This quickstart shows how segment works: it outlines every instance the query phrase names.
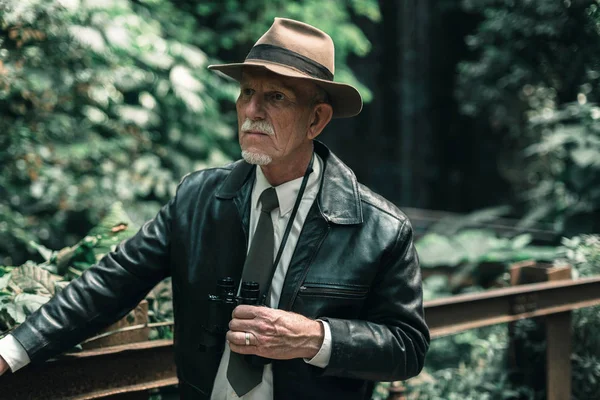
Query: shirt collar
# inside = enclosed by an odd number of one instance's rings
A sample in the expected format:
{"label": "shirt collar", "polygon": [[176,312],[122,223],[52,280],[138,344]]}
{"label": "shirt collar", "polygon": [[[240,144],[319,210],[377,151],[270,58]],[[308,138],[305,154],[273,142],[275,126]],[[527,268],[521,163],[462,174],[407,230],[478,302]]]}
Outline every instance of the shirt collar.
{"label": "shirt collar", "polygon": [[[279,216],[280,218],[291,212],[295,203],[299,191],[302,183],[303,177],[298,178],[275,187],[279,203]],[[271,187],[261,168],[257,165],[256,172],[256,178],[254,191],[252,195],[252,204],[254,208],[260,210],[260,196],[265,189]],[[313,165],[313,172],[310,174],[304,194],[310,191],[312,187],[319,184],[322,169],[320,157],[314,152],[315,158]]]}

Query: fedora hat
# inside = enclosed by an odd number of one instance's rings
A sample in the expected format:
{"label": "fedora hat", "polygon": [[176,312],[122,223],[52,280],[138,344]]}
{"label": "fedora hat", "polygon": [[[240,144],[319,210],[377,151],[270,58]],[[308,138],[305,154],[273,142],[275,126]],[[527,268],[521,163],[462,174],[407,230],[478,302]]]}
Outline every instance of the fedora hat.
{"label": "fedora hat", "polygon": [[362,108],[362,99],[357,89],[350,85],[334,82],[334,45],[331,37],[324,32],[310,25],[294,20],[283,18],[275,18],[273,25],[253,46],[243,63],[212,65],[207,67],[212,70],[217,70],[238,81],[241,80],[243,68],[248,66],[263,68],[279,75],[312,81],[327,92],[333,109],[333,118],[340,118],[351,117],[358,114]]}

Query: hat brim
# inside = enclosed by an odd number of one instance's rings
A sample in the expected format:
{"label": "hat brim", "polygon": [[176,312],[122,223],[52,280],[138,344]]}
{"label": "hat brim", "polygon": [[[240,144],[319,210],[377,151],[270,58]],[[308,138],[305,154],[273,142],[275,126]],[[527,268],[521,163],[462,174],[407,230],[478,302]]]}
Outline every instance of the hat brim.
{"label": "hat brim", "polygon": [[328,94],[330,98],[333,111],[333,118],[346,118],[354,116],[360,113],[363,105],[362,98],[358,90],[351,85],[315,78],[286,65],[267,62],[260,60],[248,60],[243,63],[239,63],[212,65],[207,66],[209,69],[219,71],[239,82],[242,77],[242,71],[244,67],[257,67],[262,68],[283,76],[307,80],[311,81],[323,88]]}

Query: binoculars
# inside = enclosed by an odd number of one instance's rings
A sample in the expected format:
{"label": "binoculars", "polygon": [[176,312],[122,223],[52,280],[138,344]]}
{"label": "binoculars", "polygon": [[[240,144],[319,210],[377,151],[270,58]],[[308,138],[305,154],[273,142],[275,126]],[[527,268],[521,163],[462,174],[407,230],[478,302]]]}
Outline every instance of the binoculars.
{"label": "binoculars", "polygon": [[261,305],[260,296],[260,288],[258,282],[244,281],[242,282],[239,296],[235,296],[236,288],[235,282],[230,276],[217,280],[217,294],[208,294],[208,330],[213,333],[223,333],[227,332],[229,323],[234,308],[240,304],[255,305]]}
{"label": "binoculars", "polygon": [[[263,305],[265,301],[260,299],[260,291],[259,282],[243,281],[241,285],[239,297],[235,295],[236,288],[235,281],[229,277],[217,280],[217,294],[208,294],[208,323],[206,329],[213,334],[223,334],[227,332],[234,308],[238,305],[242,304],[253,305]],[[258,366],[264,366],[272,361],[269,359],[253,355],[245,355],[244,358],[249,363]]]}

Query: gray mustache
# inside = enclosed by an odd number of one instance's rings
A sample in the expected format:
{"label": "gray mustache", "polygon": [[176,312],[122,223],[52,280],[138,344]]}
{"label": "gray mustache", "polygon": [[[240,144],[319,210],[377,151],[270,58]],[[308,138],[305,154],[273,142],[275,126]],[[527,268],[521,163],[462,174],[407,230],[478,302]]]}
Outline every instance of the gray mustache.
{"label": "gray mustache", "polygon": [[253,121],[249,119],[246,119],[243,124],[241,128],[242,131],[256,131],[272,136],[274,135],[274,128],[269,122],[265,121]]}

